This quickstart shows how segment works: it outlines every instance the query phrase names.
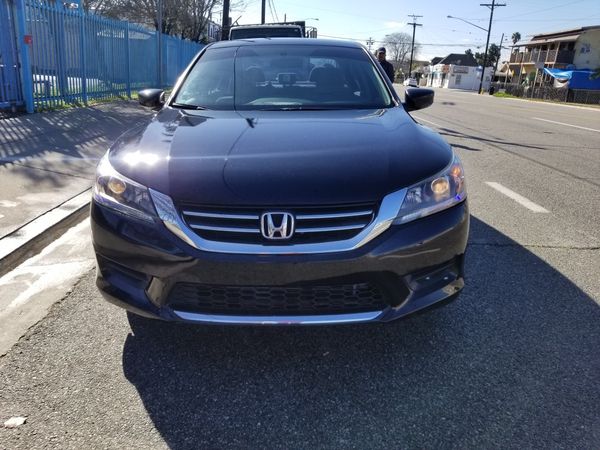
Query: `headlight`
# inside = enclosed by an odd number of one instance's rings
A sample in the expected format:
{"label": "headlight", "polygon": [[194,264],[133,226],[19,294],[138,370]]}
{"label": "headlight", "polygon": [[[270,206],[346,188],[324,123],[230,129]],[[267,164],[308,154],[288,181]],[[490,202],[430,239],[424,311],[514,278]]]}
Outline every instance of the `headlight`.
{"label": "headlight", "polygon": [[453,206],[463,201],[466,197],[466,190],[463,167],[457,156],[454,156],[453,162],[442,172],[433,177],[408,188],[406,195],[394,224],[402,224],[423,217],[430,215]]}
{"label": "headlight", "polygon": [[117,211],[123,214],[147,221],[153,221],[157,217],[154,205],[151,199],[148,189],[144,186],[118,173],[112,166],[108,160],[108,151],[100,161],[96,171],[96,180],[93,193],[93,197],[96,202],[102,205]]}

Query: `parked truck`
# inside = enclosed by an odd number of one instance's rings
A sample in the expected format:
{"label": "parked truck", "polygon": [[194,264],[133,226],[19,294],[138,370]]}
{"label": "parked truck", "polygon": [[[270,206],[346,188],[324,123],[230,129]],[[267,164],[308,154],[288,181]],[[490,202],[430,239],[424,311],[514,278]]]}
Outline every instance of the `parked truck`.
{"label": "parked truck", "polygon": [[295,21],[293,22],[284,22],[263,24],[247,25],[234,26],[230,29],[229,36],[229,40],[238,39],[264,38],[285,37],[297,37],[301,38],[306,37],[316,37],[316,30],[307,34],[306,30],[305,21]]}

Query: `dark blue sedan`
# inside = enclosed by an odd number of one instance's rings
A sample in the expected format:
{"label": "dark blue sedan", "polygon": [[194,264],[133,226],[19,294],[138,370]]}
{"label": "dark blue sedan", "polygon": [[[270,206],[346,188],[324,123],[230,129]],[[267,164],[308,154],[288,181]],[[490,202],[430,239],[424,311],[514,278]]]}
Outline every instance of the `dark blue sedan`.
{"label": "dark blue sedan", "polygon": [[231,324],[332,324],[392,320],[456,297],[463,287],[464,256],[469,225],[463,167],[450,146],[439,135],[415,122],[407,112],[431,105],[434,93],[426,89],[408,89],[402,103],[379,65],[364,47],[353,42],[283,38],[227,41],[207,46],[192,62],[166,101],[162,91],[151,89],[140,92],[140,102],[159,111],[145,126],[130,130],[111,147],[98,166],[91,211],[93,238],[98,268],[97,286],[106,299],[138,315],[171,321]]}

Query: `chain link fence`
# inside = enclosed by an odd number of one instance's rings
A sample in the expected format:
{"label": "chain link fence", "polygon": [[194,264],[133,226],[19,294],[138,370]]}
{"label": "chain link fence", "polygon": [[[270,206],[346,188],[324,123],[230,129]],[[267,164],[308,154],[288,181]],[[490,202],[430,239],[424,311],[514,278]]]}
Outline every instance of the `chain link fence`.
{"label": "chain link fence", "polygon": [[493,92],[501,92],[517,97],[523,98],[540,99],[558,102],[563,102],[589,104],[600,105],[600,90],[585,90],[562,88],[558,88],[551,86],[527,86],[515,83],[508,83],[498,82],[492,84]]}

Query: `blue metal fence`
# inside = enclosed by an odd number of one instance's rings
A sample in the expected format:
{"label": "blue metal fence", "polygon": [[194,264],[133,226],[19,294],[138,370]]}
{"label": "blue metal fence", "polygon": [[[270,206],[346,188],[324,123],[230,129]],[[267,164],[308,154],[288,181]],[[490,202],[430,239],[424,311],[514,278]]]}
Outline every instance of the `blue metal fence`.
{"label": "blue metal fence", "polygon": [[[14,1],[16,13],[19,17],[19,3],[22,7],[23,31],[16,26],[16,37],[22,35],[23,39],[19,44],[21,59],[30,59],[21,76],[25,103],[34,103],[27,108],[39,110],[56,107],[65,104],[84,104],[93,99],[106,99],[131,96],[132,91],[146,87],[158,87],[161,79],[163,86],[172,85],[179,74],[203,45],[166,35],[161,35],[162,63],[158,64],[158,33],[127,22],[109,19],[77,9],[65,9],[62,2],[48,2],[40,0],[0,0],[0,9]],[[2,31],[0,38],[4,44],[6,32]]]}
{"label": "blue metal fence", "polygon": [[11,2],[0,0],[0,108],[7,108],[20,106],[23,102],[21,88],[19,78],[18,57],[16,43],[16,28],[14,22],[14,9]]}

